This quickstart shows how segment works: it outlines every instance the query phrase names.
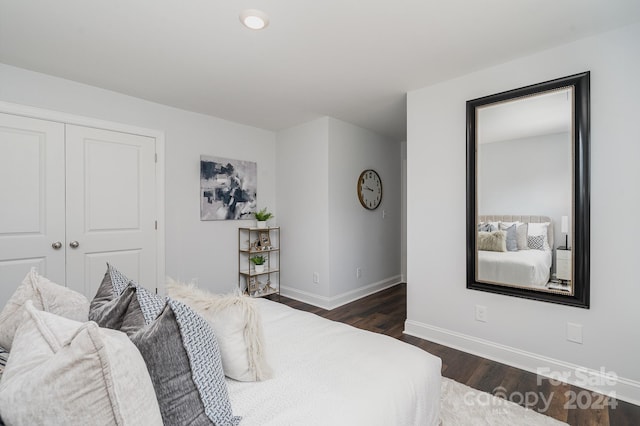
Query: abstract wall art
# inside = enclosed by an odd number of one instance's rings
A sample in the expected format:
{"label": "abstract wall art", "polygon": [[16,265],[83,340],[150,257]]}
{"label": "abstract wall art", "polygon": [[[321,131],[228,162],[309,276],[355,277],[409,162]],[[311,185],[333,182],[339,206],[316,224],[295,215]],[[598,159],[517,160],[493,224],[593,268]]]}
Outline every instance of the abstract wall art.
{"label": "abstract wall art", "polygon": [[251,219],[256,210],[257,184],[257,162],[238,160],[202,155],[200,159],[200,203],[201,220],[228,220]]}

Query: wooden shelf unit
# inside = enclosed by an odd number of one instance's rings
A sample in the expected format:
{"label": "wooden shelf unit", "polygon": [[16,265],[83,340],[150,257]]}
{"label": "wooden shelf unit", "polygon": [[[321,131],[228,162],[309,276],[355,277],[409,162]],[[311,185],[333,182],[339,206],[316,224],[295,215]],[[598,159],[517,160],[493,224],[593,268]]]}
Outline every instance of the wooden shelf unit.
{"label": "wooden shelf unit", "polygon": [[[280,227],[269,227],[265,228],[251,227],[239,227],[238,232],[238,269],[239,273],[238,284],[240,291],[252,297],[262,297],[274,294],[280,295]],[[257,272],[250,258],[257,255],[262,255],[267,258],[263,272]]]}

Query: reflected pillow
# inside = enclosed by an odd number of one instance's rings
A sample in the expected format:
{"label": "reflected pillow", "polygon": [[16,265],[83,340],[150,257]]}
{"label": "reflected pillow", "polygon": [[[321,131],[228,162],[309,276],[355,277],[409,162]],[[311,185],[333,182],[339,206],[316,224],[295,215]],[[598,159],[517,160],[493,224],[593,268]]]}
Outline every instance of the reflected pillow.
{"label": "reflected pillow", "polygon": [[516,226],[516,235],[518,250],[528,250],[527,236],[528,228],[527,224],[520,221],[509,222],[505,222],[501,221],[500,224],[500,228],[501,230],[515,224]]}
{"label": "reflected pillow", "polygon": [[526,250],[529,248],[527,239],[528,231],[528,223],[521,223],[517,225],[516,235],[518,250]]}
{"label": "reflected pillow", "polygon": [[548,240],[548,228],[551,222],[543,222],[541,223],[529,223],[528,226],[527,236],[533,236],[542,235],[544,236],[543,247],[544,250],[551,250]]}
{"label": "reflected pillow", "polygon": [[505,225],[504,223],[500,223],[500,230],[506,231],[506,245],[507,251],[518,251],[517,236],[517,231],[515,223],[509,226]]}
{"label": "reflected pillow", "polygon": [[499,230],[496,227],[489,223],[484,222],[479,224],[478,225],[478,231],[487,232],[491,232]]}
{"label": "reflected pillow", "polygon": [[506,252],[506,231],[495,231],[493,232],[479,232],[478,235],[477,244],[478,250],[487,251]]}
{"label": "reflected pillow", "polygon": [[546,237],[542,235],[531,235],[529,236],[528,237],[528,244],[530,249],[543,250],[545,250],[544,245],[544,243],[546,239]]}

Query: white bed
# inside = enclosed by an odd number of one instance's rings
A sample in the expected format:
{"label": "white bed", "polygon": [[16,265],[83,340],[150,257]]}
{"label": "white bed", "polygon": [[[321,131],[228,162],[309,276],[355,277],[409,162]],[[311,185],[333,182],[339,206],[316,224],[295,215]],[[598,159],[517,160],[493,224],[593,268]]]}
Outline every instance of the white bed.
{"label": "white bed", "polygon": [[439,421],[441,370],[441,360],[425,351],[387,336],[362,330],[264,299],[255,299],[261,313],[269,363],[274,371],[274,378],[261,382],[246,383],[227,379],[234,413],[243,417],[241,426],[268,425],[355,425],[404,425],[437,425]]}
{"label": "white bed", "polygon": [[520,250],[511,252],[478,251],[478,280],[484,282],[499,283],[527,287],[544,288],[548,282],[550,277],[550,270],[552,262],[552,254],[551,250]]}
{"label": "white bed", "polygon": [[[96,424],[115,424],[113,419],[123,418],[123,424],[140,424],[139,415],[146,416],[147,424],[161,424],[165,415],[175,421],[186,421],[185,407],[194,410],[203,407],[200,415],[224,417],[241,416],[240,426],[311,426],[374,426],[378,425],[429,426],[440,424],[441,360],[419,348],[387,336],[362,330],[264,299],[252,299],[250,305],[257,307],[263,331],[260,347],[264,347],[268,363],[273,371],[272,378],[262,381],[242,382],[223,376],[221,359],[206,358],[204,362],[217,362],[198,378],[206,387],[197,387],[190,368],[177,380],[174,365],[191,365],[192,353],[187,352],[183,331],[200,345],[208,341],[197,336],[202,324],[180,329],[180,336],[163,335],[184,346],[182,353],[169,345],[143,346],[155,350],[168,348],[169,357],[149,358],[152,362],[148,375],[140,351],[123,333],[98,328],[96,323],[85,323],[91,304],[84,296],[49,281],[32,270],[3,311],[0,337],[6,337],[5,348],[17,340],[3,375],[0,367],[0,399],[4,411],[10,403],[15,410],[1,413],[6,420],[11,418],[14,424],[87,424],[86,419],[96,417]],[[239,310],[219,311],[206,321],[218,321],[228,333],[220,333],[226,341],[226,354],[240,358],[256,343],[247,343],[244,337],[256,331],[249,323],[259,317],[253,313],[248,315],[242,302]],[[25,378],[19,373],[32,370],[34,359],[42,366],[44,373],[38,377],[41,390],[38,396],[51,403],[51,410],[41,406],[34,411],[29,398],[15,398]],[[132,320],[118,315],[122,312],[144,315],[137,293],[143,289],[129,284],[126,291],[111,300],[118,306],[107,313],[123,323]],[[78,344],[75,337],[61,345],[56,333],[84,336],[74,328],[105,333],[99,342]],[[29,322],[27,327],[20,326],[24,314],[14,312],[24,304],[47,318],[47,326],[37,327],[43,320]],[[155,398],[153,376],[173,385],[155,403],[150,399]],[[96,412],[87,411],[87,406],[68,399],[70,394],[85,395]],[[117,274],[107,271],[103,294],[110,293]],[[29,289],[35,289],[45,302],[37,309],[29,298]],[[208,307],[219,295],[193,293],[193,301],[201,298]],[[167,317],[164,307],[157,323],[152,323],[144,331],[168,328],[161,321]],[[92,381],[69,380],[70,365]],[[103,349],[113,344],[114,353],[130,361],[124,364],[113,358],[111,350]],[[44,350],[29,351],[34,335]],[[217,378],[226,381],[230,403],[228,407],[226,388],[223,392]],[[0,366],[7,360],[7,353],[0,349]],[[39,308],[54,306],[55,312],[42,313]],[[49,334],[57,346],[55,353],[50,347]],[[173,332],[177,333],[179,323],[173,322]],[[239,348],[236,333],[240,335],[239,352],[228,351]],[[76,315],[76,321],[61,315]],[[127,370],[136,360],[140,365]],[[105,364],[111,373],[103,375]],[[186,292],[196,292],[185,285]],[[122,404],[122,399],[136,402]],[[199,424],[204,424],[203,417],[198,417]],[[63,405],[55,398],[63,398]],[[223,296],[226,301],[234,296]],[[95,316],[96,321],[107,322]]]}
{"label": "white bed", "polygon": [[553,220],[547,216],[482,215],[478,218],[480,223],[494,223],[501,222],[512,223],[516,222],[529,224],[536,223],[551,223],[547,228],[547,240],[548,248],[544,250],[530,249],[524,250],[500,252],[479,250],[477,258],[477,280],[483,282],[533,288],[545,288],[549,281],[553,257],[554,237]]}

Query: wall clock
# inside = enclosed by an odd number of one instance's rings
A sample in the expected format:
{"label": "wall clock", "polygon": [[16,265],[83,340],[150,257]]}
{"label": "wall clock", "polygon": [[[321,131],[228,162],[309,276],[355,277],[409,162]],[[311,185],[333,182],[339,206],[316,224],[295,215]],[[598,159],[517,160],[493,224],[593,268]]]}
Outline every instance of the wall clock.
{"label": "wall clock", "polygon": [[357,189],[358,199],[363,207],[369,210],[374,210],[380,205],[382,198],[382,182],[377,172],[371,169],[367,169],[361,173],[358,180]]}

